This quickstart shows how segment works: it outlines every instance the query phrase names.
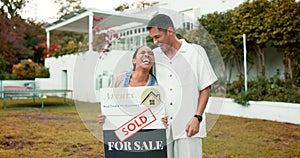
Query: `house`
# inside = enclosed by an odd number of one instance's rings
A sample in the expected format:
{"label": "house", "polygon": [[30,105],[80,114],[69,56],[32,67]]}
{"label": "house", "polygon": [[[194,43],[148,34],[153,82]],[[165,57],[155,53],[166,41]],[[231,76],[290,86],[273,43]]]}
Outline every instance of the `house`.
{"label": "house", "polygon": [[[129,70],[132,65],[131,61],[133,50],[142,45],[146,45],[146,37],[148,36],[148,32],[146,29],[146,25],[148,21],[153,15],[170,11],[175,25],[175,27],[182,27],[182,20],[186,23],[188,18],[184,18],[183,14],[177,14],[177,12],[159,8],[157,7],[153,7],[146,9],[133,12],[122,13],[114,12],[102,11],[95,9],[84,9],[50,25],[46,26],[47,40],[48,46],[50,42],[50,31],[56,30],[88,33],[87,43],[89,47],[88,51],[77,54],[66,55],[56,58],[53,57],[45,59],[45,66],[49,68],[50,74],[50,79],[36,79],[41,89],[60,88],[71,89],[75,92],[73,98],[80,101],[99,102],[99,89],[102,87],[107,87],[112,80],[113,74],[117,74]],[[93,29],[94,25],[102,25],[101,27],[109,28],[109,31],[117,32],[121,39],[119,40],[112,41],[112,50],[101,58],[100,59],[101,54],[93,49]],[[96,17],[103,17],[104,20],[97,24],[92,20]]]}
{"label": "house", "polygon": [[[47,39],[50,39],[50,32],[53,30],[59,30],[79,32],[83,32],[89,34],[88,42],[89,50],[85,52],[79,52],[78,54],[66,55],[57,58],[53,57],[45,59],[45,66],[49,68],[51,78],[47,79],[36,78],[40,89],[70,89],[74,91],[73,98],[77,101],[81,101],[94,103],[98,103],[100,95],[99,88],[108,86],[114,74],[129,70],[131,67],[131,60],[133,51],[139,46],[145,44],[145,38],[148,34],[145,28],[147,21],[154,15],[158,13],[164,13],[169,10],[164,8],[172,8],[178,12],[170,15],[175,23],[175,27],[179,27],[187,29],[192,29],[197,27],[194,19],[200,15],[208,13],[209,8],[213,11],[219,10],[225,11],[234,7],[244,0],[231,1],[229,0],[213,0],[193,1],[191,0],[174,2],[170,0],[161,0],[159,6],[122,13],[110,12],[93,9],[85,9],[46,27]],[[234,103],[232,99],[219,97],[210,97],[206,111],[212,114],[220,114],[243,117],[272,120],[291,123],[300,124],[298,115],[300,108],[298,104],[279,103],[269,102],[250,102],[251,106],[247,108]],[[93,17],[104,17],[105,25],[110,27],[119,34],[121,40],[112,41],[113,43],[111,51],[105,55],[100,59],[101,54],[93,50],[92,39]],[[265,51],[265,60],[266,76],[273,76],[278,73],[283,77],[284,67],[282,60],[284,56],[279,53],[273,48],[267,47]],[[95,126],[94,119],[100,112],[100,108],[99,104],[90,104],[88,109],[85,104],[75,104],[77,108],[82,120],[91,131],[98,131]],[[248,63],[248,79],[252,79],[256,78],[256,71],[255,65]],[[149,94],[145,101],[152,103],[157,101],[153,98],[155,94]],[[212,128],[217,119],[213,119],[207,126],[207,131]],[[224,74],[223,63],[218,63],[221,65],[218,70],[217,74]],[[238,68],[242,69],[242,66],[236,66],[233,71],[233,81]],[[217,1],[222,2],[221,5],[211,5]]]}
{"label": "house", "polygon": [[[202,14],[206,13],[204,2],[200,4],[196,1],[180,1],[173,3],[169,0],[163,0],[159,5],[148,8],[132,10],[125,12],[111,12],[94,9],[83,9],[67,17],[45,27],[47,35],[47,42],[49,46],[51,30],[57,30],[88,33],[87,43],[88,51],[75,54],[62,56],[57,58],[52,57],[45,60],[45,66],[49,68],[50,74],[50,79],[36,79],[39,83],[40,88],[44,89],[55,88],[73,89],[74,93],[74,100],[93,102],[99,102],[99,88],[108,86],[113,78],[113,74],[117,74],[129,70],[132,65],[131,61],[133,50],[142,45],[147,44],[146,38],[148,33],[145,27],[149,19],[153,16],[159,13],[165,13],[171,16],[176,28],[192,29],[197,28],[197,18],[199,13]],[[103,32],[107,28],[111,31],[117,33],[121,40],[111,40],[112,44],[111,51],[102,57],[100,53],[94,50],[93,45],[93,27],[96,25],[101,26]],[[284,67],[282,60],[282,54],[273,52],[277,50],[267,47],[266,54],[265,64],[267,76],[273,76],[279,72],[283,75]],[[224,65],[221,57],[219,61],[212,60],[212,65],[217,65],[216,73],[220,79],[228,72],[224,72]],[[248,79],[252,79],[256,78],[256,72],[255,65],[248,63]],[[230,9],[228,2],[224,0],[224,4],[222,4],[223,10]],[[237,66],[233,71],[232,80],[237,79]],[[96,17],[103,17],[102,22],[96,23],[92,20]],[[166,8],[174,8],[178,11],[171,10]],[[236,7],[239,4],[235,2]]]}

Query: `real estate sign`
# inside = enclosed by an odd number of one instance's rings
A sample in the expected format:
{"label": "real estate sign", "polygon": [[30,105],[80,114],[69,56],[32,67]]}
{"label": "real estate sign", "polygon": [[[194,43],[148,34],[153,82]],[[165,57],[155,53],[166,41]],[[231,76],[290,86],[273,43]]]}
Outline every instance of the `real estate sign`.
{"label": "real estate sign", "polygon": [[157,86],[145,87],[112,88],[103,88],[100,90],[101,102],[101,108],[102,114],[106,115],[106,119],[103,126],[104,140],[105,158],[119,158],[117,157],[128,158],[137,157],[141,158],[145,157],[166,158],[167,156],[166,135],[166,131],[160,119],[165,113],[165,109],[162,98],[164,94],[161,87]]}

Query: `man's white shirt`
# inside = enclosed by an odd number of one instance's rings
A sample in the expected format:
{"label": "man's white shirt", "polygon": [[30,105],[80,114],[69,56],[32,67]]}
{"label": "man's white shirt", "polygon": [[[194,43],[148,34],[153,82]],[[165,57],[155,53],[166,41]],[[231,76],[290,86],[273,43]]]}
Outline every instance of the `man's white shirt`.
{"label": "man's white shirt", "polygon": [[[190,44],[183,40],[179,40],[183,43],[175,56],[171,59],[164,54],[160,48],[157,48],[153,50],[155,56],[156,76],[158,83],[158,85],[162,86],[165,92],[165,98],[164,98],[166,109],[166,113],[169,117],[169,121],[170,127],[172,131],[172,139],[186,138],[187,137],[185,129],[187,124],[193,117],[197,110],[198,104],[199,91],[209,86],[215,82],[217,78],[208,59],[207,55],[203,47],[194,44]],[[206,118],[204,113],[203,115],[203,120],[200,125],[200,132],[193,137],[206,137]]]}

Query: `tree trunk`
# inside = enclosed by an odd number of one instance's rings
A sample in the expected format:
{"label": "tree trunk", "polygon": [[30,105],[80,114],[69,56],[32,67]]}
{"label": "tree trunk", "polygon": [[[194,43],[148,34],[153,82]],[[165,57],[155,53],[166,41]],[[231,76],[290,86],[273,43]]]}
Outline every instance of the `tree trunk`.
{"label": "tree trunk", "polygon": [[239,80],[242,76],[242,70],[241,72],[242,67],[241,60],[237,59],[236,60],[237,74],[237,75],[239,78]]}
{"label": "tree trunk", "polygon": [[292,62],[291,58],[287,57],[287,62],[289,70],[289,77],[292,84],[293,84],[293,73],[292,66]]}
{"label": "tree trunk", "polygon": [[259,47],[258,45],[256,48],[257,54],[259,61],[258,60],[260,67],[262,76],[265,77],[265,60],[264,53],[264,49]]}
{"label": "tree trunk", "polygon": [[228,83],[230,83],[232,74],[233,65],[233,61],[231,58],[229,61],[229,70]]}
{"label": "tree trunk", "polygon": [[265,76],[265,57],[264,48],[262,48],[263,49],[260,49],[261,60],[262,70],[262,74],[264,78]]}
{"label": "tree trunk", "polygon": [[287,67],[288,63],[287,58],[285,55],[284,64],[284,80],[287,81],[288,71],[288,65]]}
{"label": "tree trunk", "polygon": [[[253,54],[253,60],[256,67],[256,77],[259,77],[259,63],[258,63],[259,61],[258,60],[259,60],[257,54],[255,55],[255,54]],[[256,58],[257,58],[257,59]],[[256,60],[255,59],[256,59]]]}
{"label": "tree trunk", "polygon": [[257,66],[258,68],[257,77],[261,76],[258,74],[260,74],[260,70],[262,70],[261,64],[261,60],[260,55],[258,51],[259,50],[256,50],[257,60]]}

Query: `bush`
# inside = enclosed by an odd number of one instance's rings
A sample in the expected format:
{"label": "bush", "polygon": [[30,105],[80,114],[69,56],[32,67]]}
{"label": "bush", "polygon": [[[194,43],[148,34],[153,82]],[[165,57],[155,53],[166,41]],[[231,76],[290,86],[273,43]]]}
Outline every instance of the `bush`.
{"label": "bush", "polygon": [[28,59],[29,60],[21,60],[21,62],[19,64],[13,65],[12,74],[16,75],[17,77],[17,79],[28,79],[43,78],[48,78],[49,76],[49,71],[47,67],[46,69],[43,65],[36,63],[35,64],[32,60]]}
{"label": "bush", "polygon": [[235,102],[244,106],[249,106],[250,105],[249,102],[249,97],[248,93],[247,93],[243,91],[244,92],[239,93],[234,99],[234,103]]}
{"label": "bush", "polygon": [[249,100],[258,101],[270,101],[285,102],[300,103],[300,98],[297,91],[297,86],[293,85],[290,81],[285,81],[278,79],[280,78],[273,77],[268,79],[266,78],[258,78],[257,80],[249,81],[248,82],[248,90],[246,94],[244,91],[244,80],[241,79],[237,81],[235,81],[231,84],[228,84],[227,89],[227,97],[231,97],[235,99],[236,102],[243,105],[247,105]]}

